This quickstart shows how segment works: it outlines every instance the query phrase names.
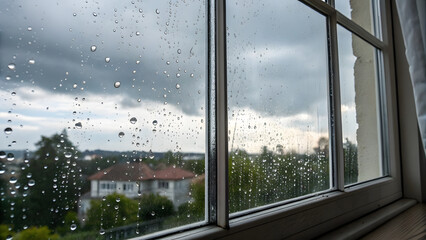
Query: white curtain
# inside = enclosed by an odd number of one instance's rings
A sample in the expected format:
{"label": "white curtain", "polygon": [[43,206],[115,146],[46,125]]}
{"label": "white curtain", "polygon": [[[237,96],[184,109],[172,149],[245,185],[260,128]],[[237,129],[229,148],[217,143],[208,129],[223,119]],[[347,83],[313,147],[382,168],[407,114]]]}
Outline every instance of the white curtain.
{"label": "white curtain", "polygon": [[406,51],[406,56],[409,66],[409,70],[414,92],[415,104],[416,104],[417,116],[425,154],[426,154],[426,28],[426,6],[426,0],[396,0],[397,10],[401,24]]}

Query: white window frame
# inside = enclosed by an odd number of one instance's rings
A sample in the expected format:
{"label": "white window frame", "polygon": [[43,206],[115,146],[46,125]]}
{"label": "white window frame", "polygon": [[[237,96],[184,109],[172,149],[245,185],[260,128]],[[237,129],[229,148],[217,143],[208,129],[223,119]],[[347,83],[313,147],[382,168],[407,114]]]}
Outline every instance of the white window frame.
{"label": "white window frame", "polygon": [[[227,104],[226,21],[225,17],[226,0],[207,1],[209,33],[208,38],[209,46],[208,57],[210,61],[208,68],[208,86],[207,97],[208,105],[207,148],[206,159],[209,159],[206,170],[207,174],[206,185],[206,221],[147,235],[141,238],[169,237],[176,239],[186,239],[190,238],[205,239],[227,238],[232,239],[281,239],[285,238],[302,239],[316,237],[399,199],[403,196],[401,184],[397,107],[392,31],[391,0],[379,0],[381,19],[381,39],[376,37],[342,14],[334,9],[334,0],[330,0],[326,3],[320,0],[298,0],[302,3],[327,17],[329,36],[329,58],[330,84],[334,97],[331,108],[334,112],[335,120],[333,148],[334,186],[332,190],[301,197],[265,206],[230,219],[228,209],[228,179]],[[341,123],[338,54],[337,23],[378,49],[382,50],[385,86],[382,90],[386,96],[384,110],[387,114],[384,120],[387,138],[386,148],[387,152],[384,157],[388,158],[388,175],[369,181],[344,187],[343,148],[342,143]],[[183,231],[177,235],[175,231]]]}

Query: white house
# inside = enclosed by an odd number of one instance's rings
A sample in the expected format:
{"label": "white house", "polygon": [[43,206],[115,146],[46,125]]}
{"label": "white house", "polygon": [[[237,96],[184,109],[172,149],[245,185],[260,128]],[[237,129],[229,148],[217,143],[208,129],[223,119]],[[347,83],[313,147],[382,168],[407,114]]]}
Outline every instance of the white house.
{"label": "white house", "polygon": [[129,198],[135,198],[141,195],[153,193],[166,197],[173,202],[175,209],[180,205],[190,200],[189,191],[191,180],[195,177],[195,173],[176,167],[172,166],[157,170],[153,170],[146,163],[119,163],[98,172],[88,178],[91,182],[91,190],[80,198],[81,207],[79,209],[79,215],[84,216],[90,207],[90,200],[99,198],[114,193],[122,194]]}

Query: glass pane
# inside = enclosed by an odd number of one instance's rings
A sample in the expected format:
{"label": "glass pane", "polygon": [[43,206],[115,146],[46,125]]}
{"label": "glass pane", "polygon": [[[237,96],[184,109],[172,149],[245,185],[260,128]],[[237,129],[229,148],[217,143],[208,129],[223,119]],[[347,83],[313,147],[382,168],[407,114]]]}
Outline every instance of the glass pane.
{"label": "glass pane", "polygon": [[70,239],[94,239],[127,238],[204,220],[205,196],[205,105],[207,69],[207,34],[206,7],[203,1],[89,1],[44,1],[4,1],[0,11],[0,125],[2,132],[0,143],[0,155],[1,231],[17,238],[33,234],[40,239],[58,236]]}
{"label": "glass pane", "polygon": [[298,1],[273,1],[230,1],[227,5],[227,16],[228,98],[229,164],[230,212],[236,212],[328,189],[330,188],[329,162],[328,93],[326,18]]}
{"label": "glass pane", "polygon": [[335,8],[344,15],[359,25],[372,34],[379,38],[381,37],[380,30],[378,26],[380,25],[380,17],[378,9],[379,4],[378,0],[335,0]]}
{"label": "glass pane", "polygon": [[379,134],[379,123],[378,88],[376,58],[376,49],[366,42],[342,27],[338,25],[338,42],[341,95],[342,128],[345,165],[345,184],[349,184],[368,180],[379,177],[383,175],[381,160]]}

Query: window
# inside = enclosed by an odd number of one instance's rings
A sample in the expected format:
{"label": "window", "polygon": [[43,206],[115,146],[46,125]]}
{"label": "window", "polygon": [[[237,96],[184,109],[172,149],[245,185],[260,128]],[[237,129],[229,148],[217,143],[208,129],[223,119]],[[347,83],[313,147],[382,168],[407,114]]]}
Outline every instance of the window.
{"label": "window", "polygon": [[34,226],[50,230],[52,237],[86,235],[90,238],[104,237],[108,238],[157,237],[180,233],[181,238],[219,238],[229,234],[237,238],[262,237],[265,229],[275,238],[309,238],[361,216],[401,197],[398,157],[395,153],[396,143],[395,94],[390,16],[390,2],[385,0],[359,1],[322,1],[318,0],[268,1],[128,1],[68,3],[50,1],[8,2],[0,11],[0,125],[4,131],[0,145],[0,165],[1,221],[10,236],[35,231]]}
{"label": "window", "polygon": [[161,181],[159,181],[158,184],[158,188],[163,189],[168,189],[169,187],[169,182]]}

